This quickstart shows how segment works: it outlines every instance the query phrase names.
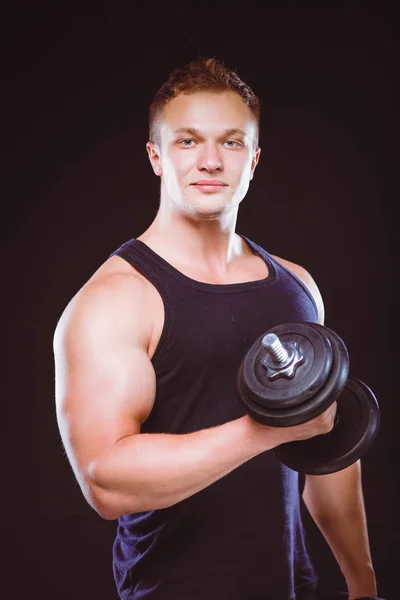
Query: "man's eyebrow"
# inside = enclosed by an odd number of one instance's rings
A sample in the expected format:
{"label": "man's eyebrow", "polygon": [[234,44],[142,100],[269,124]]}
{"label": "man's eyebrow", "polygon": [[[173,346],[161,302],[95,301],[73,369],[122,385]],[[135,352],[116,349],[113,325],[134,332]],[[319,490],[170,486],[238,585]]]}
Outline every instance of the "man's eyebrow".
{"label": "man's eyebrow", "polygon": [[[197,136],[201,136],[202,135],[200,131],[195,128],[189,127],[183,127],[173,131],[173,134],[189,133],[189,134]],[[242,130],[238,128],[232,128],[226,130],[222,132],[221,137],[227,136],[229,137],[230,136],[240,134],[238,135],[246,136],[246,133]]]}

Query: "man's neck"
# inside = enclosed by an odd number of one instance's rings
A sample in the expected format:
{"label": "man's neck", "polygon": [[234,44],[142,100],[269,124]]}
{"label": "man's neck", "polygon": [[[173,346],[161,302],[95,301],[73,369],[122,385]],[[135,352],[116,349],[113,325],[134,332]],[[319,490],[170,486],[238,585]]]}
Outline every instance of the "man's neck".
{"label": "man's neck", "polygon": [[171,219],[166,223],[156,217],[150,226],[138,239],[144,242],[158,254],[172,264],[177,263],[190,265],[220,275],[226,274],[234,262],[243,257],[246,252],[247,248],[241,237],[235,233],[235,227],[222,228],[218,220],[192,221],[188,219]]}

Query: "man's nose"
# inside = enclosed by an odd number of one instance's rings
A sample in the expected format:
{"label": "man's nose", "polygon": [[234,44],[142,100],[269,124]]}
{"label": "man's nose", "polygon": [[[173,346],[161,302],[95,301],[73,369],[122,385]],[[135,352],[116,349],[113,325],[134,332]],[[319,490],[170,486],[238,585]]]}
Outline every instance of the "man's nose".
{"label": "man's nose", "polygon": [[222,170],[223,164],[222,157],[220,151],[217,146],[213,142],[208,144],[204,144],[199,156],[198,165],[199,170],[206,170],[210,172],[218,170]]}

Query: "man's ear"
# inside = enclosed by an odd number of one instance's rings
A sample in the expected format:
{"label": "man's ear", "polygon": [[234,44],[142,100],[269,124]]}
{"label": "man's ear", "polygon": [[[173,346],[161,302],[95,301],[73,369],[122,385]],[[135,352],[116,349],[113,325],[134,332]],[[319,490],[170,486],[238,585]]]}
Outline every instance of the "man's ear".
{"label": "man's ear", "polygon": [[148,156],[154,172],[158,176],[162,176],[162,170],[160,156],[160,150],[158,144],[154,142],[149,141],[146,145]]}
{"label": "man's ear", "polygon": [[258,146],[257,146],[254,151],[251,168],[250,180],[252,180],[254,176],[255,169],[258,163],[260,156],[261,152],[261,148]]}

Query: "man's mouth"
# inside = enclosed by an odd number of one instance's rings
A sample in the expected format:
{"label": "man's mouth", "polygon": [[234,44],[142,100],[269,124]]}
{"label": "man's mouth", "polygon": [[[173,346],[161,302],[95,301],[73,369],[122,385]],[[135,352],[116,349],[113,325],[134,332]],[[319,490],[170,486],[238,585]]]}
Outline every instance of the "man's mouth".
{"label": "man's mouth", "polygon": [[222,190],[223,188],[227,186],[227,184],[226,183],[219,180],[200,180],[192,184],[193,186],[202,191],[207,192],[213,192]]}

